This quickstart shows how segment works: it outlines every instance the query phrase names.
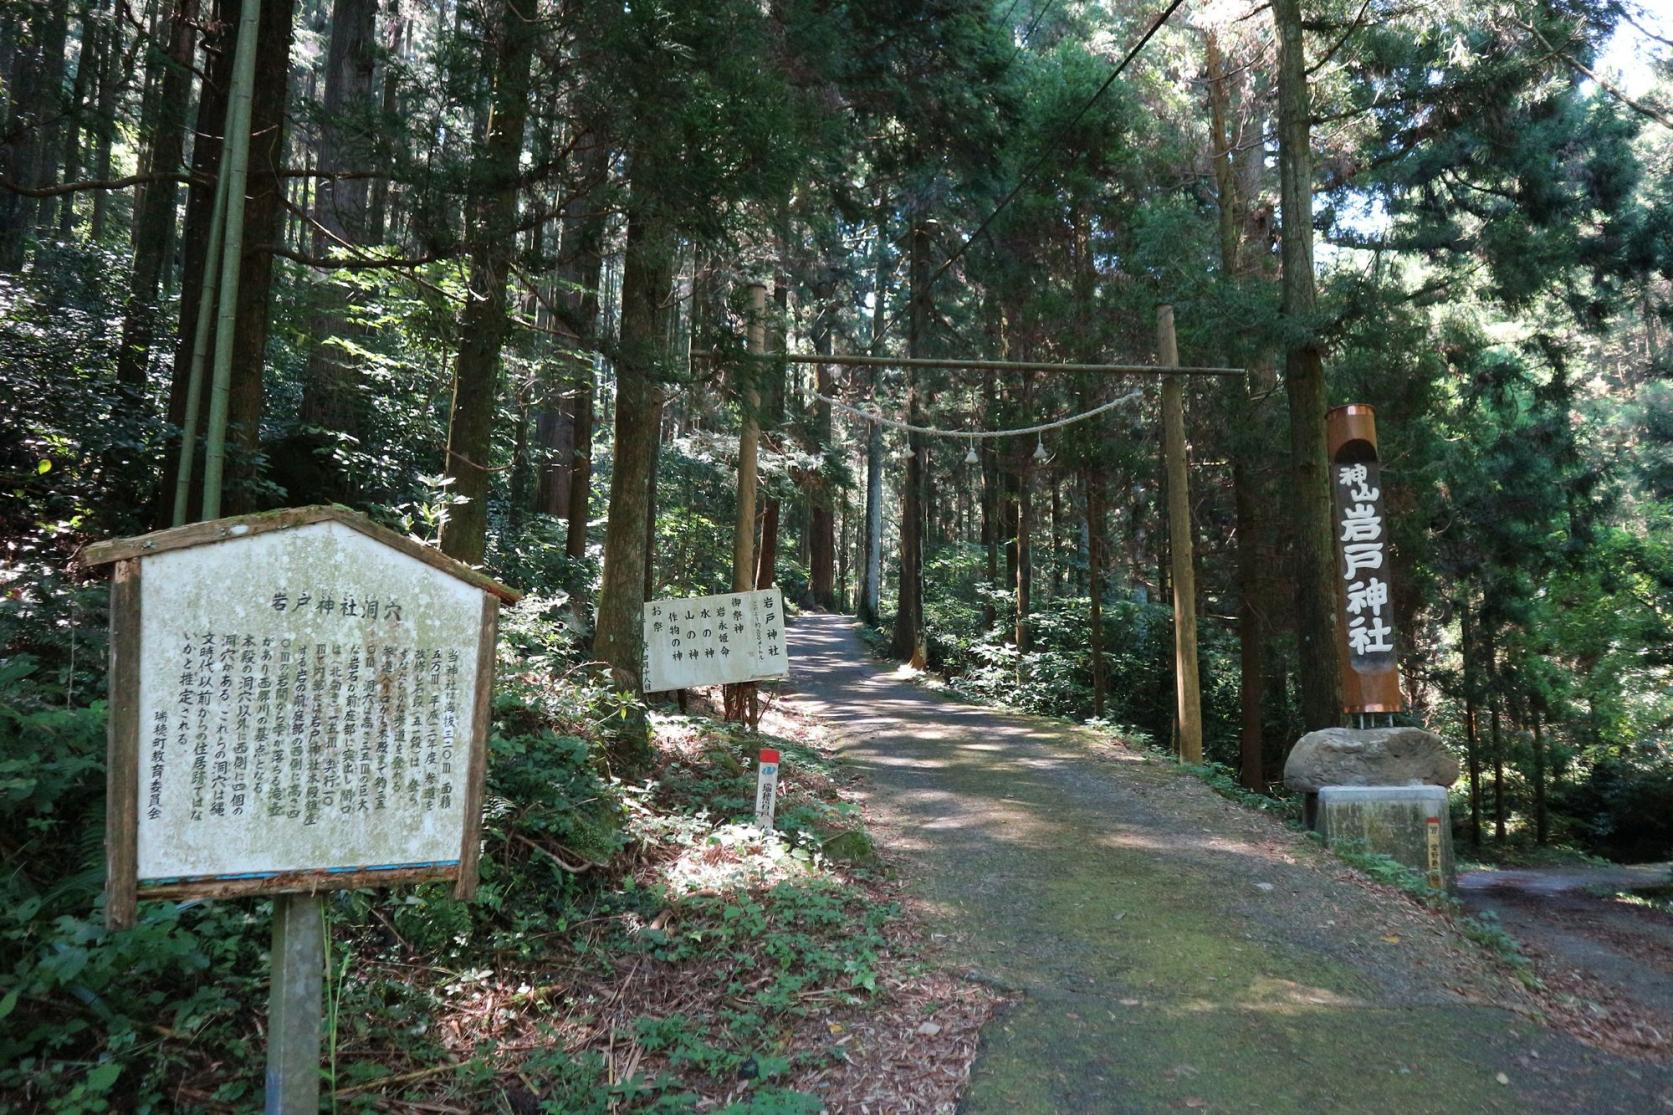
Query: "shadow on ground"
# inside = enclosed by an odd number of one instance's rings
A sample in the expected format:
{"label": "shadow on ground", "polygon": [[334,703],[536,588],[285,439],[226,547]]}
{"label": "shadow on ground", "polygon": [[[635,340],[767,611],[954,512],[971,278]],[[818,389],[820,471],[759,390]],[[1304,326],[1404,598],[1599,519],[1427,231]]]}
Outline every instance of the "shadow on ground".
{"label": "shadow on ground", "polygon": [[975,1113],[1212,1111],[1217,1112],[1673,1112],[1673,1073],[1667,1065],[1615,1058],[1537,1024],[1517,992],[1444,922],[1364,883],[1306,839],[1265,817],[1226,802],[1167,762],[1108,746],[1066,725],[958,703],[926,690],[870,657],[845,617],[808,615],[797,618],[790,634],[795,702],[836,734],[843,757],[868,778],[868,802],[886,842],[905,857],[913,888],[952,963],[1017,995],[1017,1003],[988,1028],[964,1110]]}

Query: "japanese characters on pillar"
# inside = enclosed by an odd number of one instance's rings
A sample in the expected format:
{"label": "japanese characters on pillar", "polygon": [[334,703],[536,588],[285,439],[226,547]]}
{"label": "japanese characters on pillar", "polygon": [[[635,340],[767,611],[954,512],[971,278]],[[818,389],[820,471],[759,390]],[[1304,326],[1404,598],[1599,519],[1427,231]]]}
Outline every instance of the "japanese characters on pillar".
{"label": "japanese characters on pillar", "polygon": [[1390,588],[1389,538],[1378,461],[1374,411],[1369,405],[1353,404],[1332,409],[1328,414],[1327,431],[1333,489],[1342,617],[1342,666],[1346,713],[1395,713],[1403,707],[1395,655],[1395,636]]}
{"label": "japanese characters on pillar", "polygon": [[758,782],[755,806],[755,821],[758,827],[769,829],[773,827],[777,796],[778,779],[780,767],[780,753],[775,749],[761,749],[758,758]]}
{"label": "japanese characters on pillar", "polygon": [[788,657],[783,628],[783,604],[781,591],[777,587],[712,596],[657,600],[646,603],[643,610],[644,690],[649,693],[710,685],[758,681],[784,677],[788,671]]}
{"label": "japanese characters on pillar", "polygon": [[136,897],[225,896],[449,879],[465,894],[473,888],[498,603],[518,595],[462,565],[343,509],[325,506],[218,520],[88,548],[87,563],[114,562],[110,760],[110,917],[120,922]]}

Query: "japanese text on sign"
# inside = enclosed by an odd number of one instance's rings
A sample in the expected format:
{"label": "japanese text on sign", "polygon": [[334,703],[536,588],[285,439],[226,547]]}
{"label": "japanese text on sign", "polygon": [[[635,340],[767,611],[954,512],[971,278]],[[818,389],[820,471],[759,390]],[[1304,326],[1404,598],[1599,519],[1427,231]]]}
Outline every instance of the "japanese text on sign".
{"label": "japanese text on sign", "polygon": [[1338,463],[1335,467],[1335,488],[1340,569],[1344,585],[1346,635],[1350,661],[1354,666],[1379,665],[1390,660],[1394,649],[1391,607],[1385,562],[1386,534],[1376,462]]}
{"label": "japanese text on sign", "polygon": [[765,680],[785,676],[788,670],[788,655],[784,641],[782,595],[777,588],[713,596],[653,601],[644,605],[643,622],[645,657],[644,689],[649,693],[697,686]]}
{"label": "japanese text on sign", "polygon": [[138,876],[145,880],[263,875],[305,870],[443,864],[458,861],[470,754],[481,606],[481,591],[337,523],[319,523],[288,531],[148,556],[142,576]]}

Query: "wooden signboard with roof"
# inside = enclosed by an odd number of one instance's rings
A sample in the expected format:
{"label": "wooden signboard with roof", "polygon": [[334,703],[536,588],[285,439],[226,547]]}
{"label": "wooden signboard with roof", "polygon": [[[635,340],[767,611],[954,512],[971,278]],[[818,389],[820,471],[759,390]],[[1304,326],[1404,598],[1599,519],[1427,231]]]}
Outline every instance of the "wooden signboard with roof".
{"label": "wooden signboard with roof", "polygon": [[209,521],[87,548],[88,565],[113,564],[107,843],[107,921],[115,928],[132,923],[139,898],[230,897],[447,880],[463,898],[474,892],[498,608],[519,595],[466,566],[343,507],[317,506]]}

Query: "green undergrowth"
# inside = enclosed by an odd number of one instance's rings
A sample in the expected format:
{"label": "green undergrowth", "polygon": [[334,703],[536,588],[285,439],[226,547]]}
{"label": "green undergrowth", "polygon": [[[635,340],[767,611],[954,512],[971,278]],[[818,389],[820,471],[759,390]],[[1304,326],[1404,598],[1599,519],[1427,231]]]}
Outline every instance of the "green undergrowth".
{"label": "green undergrowth", "polygon": [[1206,762],[1198,764],[1181,764],[1182,769],[1206,784],[1219,795],[1244,806],[1280,818],[1294,828],[1300,828],[1302,823],[1301,802],[1298,797],[1284,792],[1266,793],[1248,789],[1241,784],[1234,768],[1215,762]]}
{"label": "green undergrowth", "polygon": [[1504,842],[1485,841],[1478,846],[1470,846],[1466,857],[1460,857],[1459,870],[1484,870],[1602,866],[1614,866],[1612,861],[1566,845],[1540,845],[1527,834],[1518,834]]}
{"label": "green undergrowth", "polygon": [[[795,1090],[795,1077],[828,1063],[796,1040],[797,1027],[816,1012],[863,1002],[876,991],[885,924],[896,912],[867,886],[868,840],[827,759],[814,749],[697,718],[662,718],[592,680],[539,600],[508,613],[500,651],[477,897],[463,903],[444,884],[328,894],[329,953],[324,1085],[334,1111],[376,1110],[396,1099],[466,1110],[570,1113],[709,1109],[760,1115],[818,1111],[818,1101]],[[103,928],[104,703],[75,704],[26,658],[0,665],[0,815],[5,871],[0,880],[0,1111],[239,1111],[260,1105],[271,902],[141,902],[135,926],[116,933]],[[778,832],[754,827],[755,748],[775,745],[785,757]],[[649,723],[656,735],[651,769],[623,770],[615,743],[624,725]]]}
{"label": "green undergrowth", "polygon": [[1479,945],[1495,960],[1513,973],[1520,981],[1530,986],[1538,985],[1530,961],[1515,938],[1506,931],[1491,910],[1475,915],[1465,914],[1462,903],[1446,889],[1432,887],[1424,874],[1384,854],[1371,851],[1361,840],[1342,840],[1330,846],[1337,856],[1375,881],[1399,890],[1418,903],[1447,916],[1465,937]]}

